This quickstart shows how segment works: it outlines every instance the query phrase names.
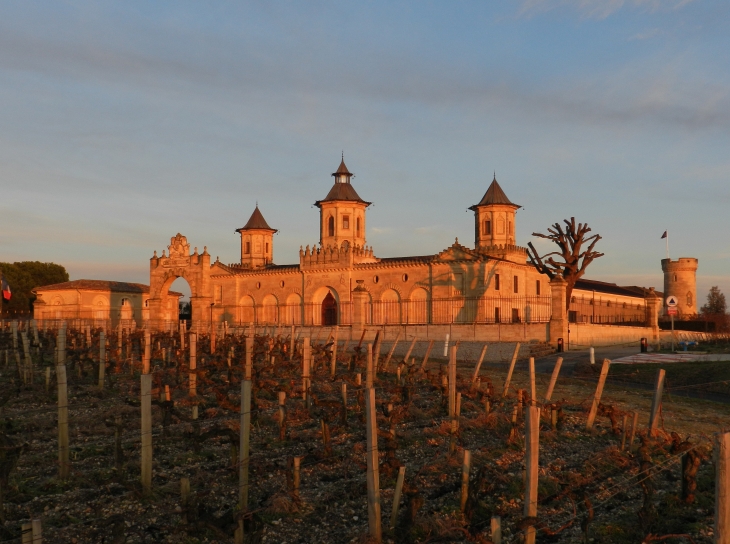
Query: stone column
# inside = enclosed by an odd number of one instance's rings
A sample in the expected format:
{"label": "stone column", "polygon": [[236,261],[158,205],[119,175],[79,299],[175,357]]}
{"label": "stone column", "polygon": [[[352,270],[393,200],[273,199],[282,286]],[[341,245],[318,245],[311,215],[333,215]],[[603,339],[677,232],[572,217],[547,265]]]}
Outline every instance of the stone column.
{"label": "stone column", "polygon": [[352,293],[353,309],[352,332],[353,338],[359,338],[366,325],[369,295],[364,286],[364,280],[357,280],[357,285]]}
{"label": "stone column", "polygon": [[657,295],[653,287],[651,287],[649,293],[646,297],[647,315],[647,326],[652,329],[652,342],[657,343],[659,342],[659,326],[658,319],[660,311],[662,307],[662,300]]}
{"label": "stone column", "polygon": [[559,273],[550,280],[551,292],[551,319],[549,323],[549,344],[557,348],[558,339],[563,338],[565,348],[567,349],[569,340],[568,335],[568,329],[569,325],[566,304],[566,299],[567,283]]}

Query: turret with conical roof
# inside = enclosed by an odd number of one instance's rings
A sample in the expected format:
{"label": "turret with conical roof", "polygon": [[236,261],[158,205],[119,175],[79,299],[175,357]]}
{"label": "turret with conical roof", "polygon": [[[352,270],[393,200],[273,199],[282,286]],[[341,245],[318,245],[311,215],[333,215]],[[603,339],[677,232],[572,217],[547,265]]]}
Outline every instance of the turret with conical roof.
{"label": "turret with conical roof", "polygon": [[496,246],[515,245],[515,212],[520,206],[512,203],[506,195],[497,181],[495,172],[493,180],[480,202],[470,207],[475,215],[475,249],[482,250]]}
{"label": "turret with conical roof", "polygon": [[236,230],[241,236],[241,265],[250,268],[260,268],[273,263],[273,234],[278,231],[270,227],[260,211],[257,204],[255,209],[249,219],[245,226]]}
{"label": "turret with conical roof", "polygon": [[325,198],[317,201],[315,205],[320,209],[320,243],[322,247],[335,247],[340,248],[353,246],[364,247],[366,242],[365,231],[366,209],[371,203],[360,198],[349,180],[353,175],[345,165],[343,156],[337,171],[332,174],[335,179],[335,183]]}

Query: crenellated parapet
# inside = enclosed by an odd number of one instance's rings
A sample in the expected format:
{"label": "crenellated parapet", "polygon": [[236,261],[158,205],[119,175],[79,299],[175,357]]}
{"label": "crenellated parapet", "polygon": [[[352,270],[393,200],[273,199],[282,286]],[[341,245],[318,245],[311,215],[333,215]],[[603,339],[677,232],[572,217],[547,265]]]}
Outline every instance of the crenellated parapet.
{"label": "crenellated parapet", "polygon": [[493,245],[480,247],[476,250],[482,254],[521,264],[527,263],[528,253],[527,248],[511,244],[495,244]]}
{"label": "crenellated parapet", "polygon": [[348,268],[355,264],[379,262],[379,259],[374,256],[372,247],[366,246],[362,247],[358,246],[352,246],[339,248],[335,246],[328,246],[324,247],[316,245],[311,246],[311,250],[308,244],[305,248],[300,247],[300,269],[305,270],[328,268]]}

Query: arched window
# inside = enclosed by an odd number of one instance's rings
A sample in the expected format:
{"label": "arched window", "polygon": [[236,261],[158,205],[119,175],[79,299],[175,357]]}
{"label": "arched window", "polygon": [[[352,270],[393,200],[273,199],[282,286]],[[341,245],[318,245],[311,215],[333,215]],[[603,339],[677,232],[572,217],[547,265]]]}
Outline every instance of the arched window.
{"label": "arched window", "polygon": [[356,220],[356,236],[360,237],[360,232],[361,226],[360,219],[359,216]]}
{"label": "arched window", "polygon": [[250,254],[251,250],[251,245],[249,241],[245,242],[244,253],[245,254]]}
{"label": "arched window", "polygon": [[266,243],[265,246],[265,251],[267,255],[269,252],[269,243]]}
{"label": "arched window", "polygon": [[674,282],[677,282],[677,276],[678,275],[674,274]]}
{"label": "arched window", "polygon": [[328,232],[329,236],[334,236],[335,234],[335,222],[334,217],[330,216],[328,220]]}
{"label": "arched window", "polygon": [[690,307],[692,306],[693,300],[692,293],[690,292],[688,292],[686,296],[687,302],[687,306]]}
{"label": "arched window", "polygon": [[342,228],[348,230],[350,229],[349,215],[344,215],[342,219]]}
{"label": "arched window", "polygon": [[490,220],[486,220],[484,221],[483,234],[487,235],[491,235],[491,222]]}

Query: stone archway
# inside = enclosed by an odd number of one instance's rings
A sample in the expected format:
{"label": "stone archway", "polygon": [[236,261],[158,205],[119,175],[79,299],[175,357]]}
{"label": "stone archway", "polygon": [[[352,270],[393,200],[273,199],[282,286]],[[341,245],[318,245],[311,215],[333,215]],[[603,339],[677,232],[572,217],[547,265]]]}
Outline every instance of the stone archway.
{"label": "stone archway", "polygon": [[183,278],[188,282],[191,292],[192,323],[209,321],[208,312],[213,299],[210,278],[210,256],[205,247],[202,254],[198,254],[197,248],[191,253],[186,237],[178,233],[171,241],[168,247],[169,255],[163,250],[162,256],[158,258],[156,250],[150,261],[150,282],[149,315],[151,327],[158,329],[167,329],[177,324],[177,300],[174,305],[170,304],[169,288],[177,278]]}
{"label": "stone archway", "polygon": [[321,305],[321,322],[323,326],[334,326],[338,324],[338,306],[337,301],[330,291],[324,298]]}

